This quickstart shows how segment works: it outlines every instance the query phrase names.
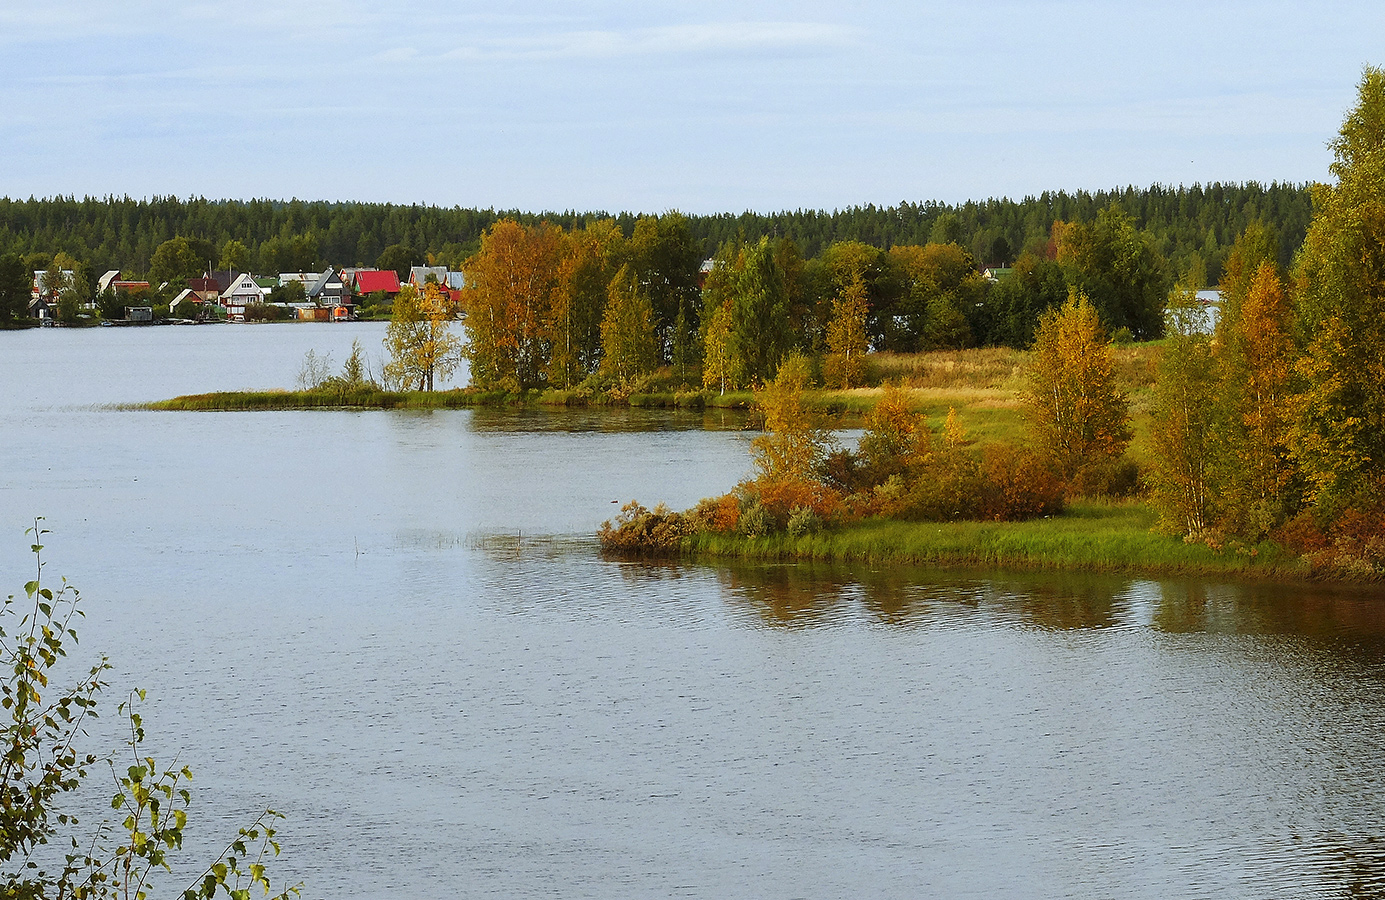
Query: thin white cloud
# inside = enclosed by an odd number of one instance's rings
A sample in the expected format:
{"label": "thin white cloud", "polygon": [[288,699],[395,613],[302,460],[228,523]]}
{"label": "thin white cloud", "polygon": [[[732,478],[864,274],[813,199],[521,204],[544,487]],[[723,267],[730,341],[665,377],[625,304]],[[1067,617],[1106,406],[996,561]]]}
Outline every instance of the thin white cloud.
{"label": "thin white cloud", "polygon": [[527,60],[606,59],[692,55],[697,56],[793,51],[826,50],[855,43],[855,30],[836,25],[807,22],[715,22],[620,30],[576,30],[520,37],[473,41],[444,52],[442,58],[470,60]]}

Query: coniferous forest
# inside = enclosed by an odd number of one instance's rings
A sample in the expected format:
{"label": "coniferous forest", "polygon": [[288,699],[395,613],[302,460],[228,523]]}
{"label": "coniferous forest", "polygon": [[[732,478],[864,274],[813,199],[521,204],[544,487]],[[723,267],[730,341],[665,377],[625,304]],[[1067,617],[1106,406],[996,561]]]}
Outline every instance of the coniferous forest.
{"label": "coniferous forest", "polygon": [[[630,237],[639,214],[627,212],[531,212],[371,203],[154,197],[150,199],[56,197],[24,200],[0,198],[0,254],[68,254],[96,273],[117,268],[129,275],[147,275],[158,245],[178,236],[197,240],[218,258],[228,241],[244,244],[246,267],[265,273],[376,264],[387,248],[396,247],[457,269],[478,246],[483,231],[506,217],[530,225],[546,221],[570,230],[610,217]],[[857,241],[880,248],[955,242],[969,251],[980,266],[1012,264],[1024,250],[1042,251],[1055,221],[1092,222],[1100,211],[1117,203],[1178,274],[1201,264],[1207,284],[1215,284],[1233,241],[1253,221],[1268,223],[1277,232],[1281,265],[1287,265],[1303,238],[1313,210],[1308,185],[1247,183],[1045,193],[1020,200],[994,199],[957,204],[904,202],[892,207],[863,206],[834,211],[808,210],[685,215],[689,230],[706,258],[730,239],[790,238],[804,257],[813,259],[834,242]]]}

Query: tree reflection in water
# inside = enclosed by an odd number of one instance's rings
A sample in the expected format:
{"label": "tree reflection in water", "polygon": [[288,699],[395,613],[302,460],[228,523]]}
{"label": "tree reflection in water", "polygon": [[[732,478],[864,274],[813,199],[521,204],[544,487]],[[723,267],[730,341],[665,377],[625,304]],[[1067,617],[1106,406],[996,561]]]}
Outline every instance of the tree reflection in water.
{"label": "tree reflection in water", "polygon": [[1089,573],[1023,573],[939,571],[905,566],[842,565],[816,562],[776,563],[731,561],[715,563],[669,563],[670,569],[691,568],[714,574],[729,602],[773,626],[815,626],[862,618],[891,626],[920,625],[962,618],[1054,630],[1147,627],[1174,634],[1201,633],[1298,636],[1321,639],[1346,639],[1370,645],[1385,644],[1385,591],[1378,586],[1294,585],[1212,582],[1190,579],[1144,579]]}

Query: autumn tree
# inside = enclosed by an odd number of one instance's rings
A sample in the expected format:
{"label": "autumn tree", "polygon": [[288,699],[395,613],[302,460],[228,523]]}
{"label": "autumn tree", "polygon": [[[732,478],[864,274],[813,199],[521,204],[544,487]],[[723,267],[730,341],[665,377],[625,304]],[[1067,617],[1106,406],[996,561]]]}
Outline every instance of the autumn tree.
{"label": "autumn tree", "polygon": [[[1231,533],[1258,539],[1283,522],[1289,511],[1294,473],[1288,450],[1289,403],[1296,350],[1291,336],[1292,308],[1273,257],[1265,254],[1244,289],[1237,288],[1224,304],[1217,328],[1215,359],[1216,396],[1208,400],[1221,411],[1217,459],[1221,528]],[[1228,272],[1237,270],[1234,250]]]}
{"label": "autumn tree", "polygon": [[657,363],[656,339],[653,308],[649,297],[628,265],[622,265],[609,285],[608,299],[601,324],[602,344],[601,371],[615,379],[626,390],[638,378],[652,371]]}
{"label": "autumn tree", "polygon": [[755,406],[763,414],[765,434],[752,441],[752,458],[759,481],[812,481],[819,465],[833,442],[830,431],[806,404],[805,393],[812,383],[810,363],[803,355],[794,353],[785,358],[773,379],[761,390],[756,392]]}
{"label": "autumn tree", "polygon": [[628,263],[653,307],[659,362],[674,362],[675,351],[684,366],[689,362],[699,329],[698,276],[703,257],[702,247],[693,235],[686,217],[675,210],[660,216],[642,216],[636,221],[628,243]]}
{"label": "autumn tree", "polygon": [[898,282],[898,299],[892,311],[901,324],[891,332],[891,343],[895,349],[910,351],[936,349],[953,349],[968,346],[972,341],[971,326],[962,310],[975,308],[986,297],[986,283],[977,270],[973,255],[956,244],[929,244],[925,246],[893,246],[886,255],[893,276]]}
{"label": "autumn tree", "polygon": [[858,447],[858,454],[868,470],[870,483],[879,483],[894,475],[910,472],[926,464],[932,454],[932,435],[925,416],[909,410],[907,392],[897,383],[887,383],[883,388],[876,404],[866,417],[865,430]]}
{"label": "autumn tree", "polygon": [[987,290],[984,302],[988,311],[983,330],[976,336],[987,343],[1025,349],[1032,344],[1039,319],[1049,310],[1061,306],[1069,292],[1062,266],[1053,260],[1028,253],[1020,255],[1011,272]]}
{"label": "autumn tree", "polygon": [[223,244],[218,263],[217,268],[221,270],[236,271],[244,271],[250,267],[251,253],[246,244],[237,239],[230,239]]}
{"label": "autumn tree", "polygon": [[1200,328],[1202,311],[1193,290],[1176,291],[1169,300],[1165,342],[1160,352],[1152,413],[1151,434],[1154,451],[1152,494],[1165,531],[1180,534],[1200,534],[1213,523],[1215,454],[1214,433],[1219,392],[1210,339]]}
{"label": "autumn tree", "polygon": [[1303,386],[1290,403],[1289,447],[1307,482],[1308,497],[1326,517],[1352,506],[1371,505],[1385,489],[1385,324],[1385,70],[1367,68],[1360,83],[1358,101],[1333,144],[1336,186],[1320,185],[1314,189],[1315,213],[1298,260],[1297,327],[1308,343],[1295,371]]}
{"label": "autumn tree", "polygon": [[392,315],[384,342],[389,358],[385,368],[386,382],[403,386],[417,385],[417,390],[434,391],[435,379],[446,379],[457,367],[461,361],[460,341],[449,329],[455,314],[448,294],[435,283],[428,283],[420,294],[413,285],[405,285],[395,297]]}
{"label": "autumn tree", "polygon": [[1117,388],[1108,337],[1095,307],[1075,288],[1061,307],[1044,315],[1040,320],[1027,375],[1027,387],[1023,397],[1027,417],[1038,446],[1064,480],[1080,490],[1086,479],[1119,458],[1131,439],[1127,397]]}
{"label": "autumn tree", "polygon": [[566,246],[560,229],[547,223],[528,227],[508,218],[496,223],[482,235],[481,248],[464,266],[468,281],[463,291],[463,302],[468,312],[465,322],[467,341],[465,353],[471,362],[471,382],[480,387],[508,386],[517,389],[541,386],[549,363],[552,337],[552,303]]}
{"label": "autumn tree", "polygon": [[1249,293],[1253,279],[1263,263],[1277,264],[1278,252],[1278,240],[1272,228],[1260,221],[1252,221],[1237,238],[1230,250],[1224,263],[1218,289],[1221,296],[1221,319],[1237,320],[1240,307]]}
{"label": "autumn tree", "polygon": [[833,313],[826,330],[827,357],[824,362],[824,378],[828,383],[847,389],[861,384],[864,377],[865,355],[868,349],[866,326],[868,312],[865,281],[858,274],[843,289],[834,302]]}
{"label": "autumn tree", "polygon": [[867,307],[873,314],[866,323],[867,335],[883,342],[888,349],[894,349],[892,338],[893,330],[880,321],[882,310],[896,299],[888,274],[885,255],[877,248],[860,241],[835,241],[806,266],[803,276],[811,297],[807,299],[804,320],[798,325],[805,346],[825,351],[826,327],[833,317],[833,307],[839,297],[856,280],[863,282]]}
{"label": "autumn tree", "polygon": [[723,396],[728,387],[734,388],[740,385],[740,366],[732,345],[732,310],[729,302],[723,302],[716,305],[710,316],[704,314],[703,384],[706,389],[717,388]]}
{"label": "autumn tree", "polygon": [[584,229],[568,234],[549,313],[551,350],[547,371],[547,383],[555,387],[570,387],[599,368],[602,352],[601,324],[604,315],[609,287],[625,255],[625,238],[615,222],[609,219],[588,224]]}

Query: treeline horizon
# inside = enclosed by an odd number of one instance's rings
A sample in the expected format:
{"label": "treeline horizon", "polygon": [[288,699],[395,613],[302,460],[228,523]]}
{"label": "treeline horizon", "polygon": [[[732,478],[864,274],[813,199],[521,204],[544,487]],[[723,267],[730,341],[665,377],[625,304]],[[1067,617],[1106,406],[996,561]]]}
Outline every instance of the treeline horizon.
{"label": "treeline horizon", "polygon": [[[347,201],[251,200],[111,197],[0,198],[0,254],[69,254],[95,273],[112,269],[135,275],[147,274],[157,247],[176,236],[197,239],[218,248],[233,240],[245,244],[251,266],[264,272],[375,265],[387,248],[408,248],[419,260],[458,269],[478,249],[484,230],[507,218],[531,226],[545,221],[570,231],[611,219],[628,238],[644,213],[566,210],[540,212]],[[1289,266],[1312,217],[1311,184],[1247,182],[1048,192],[1018,200],[999,198],[951,204],[935,201],[882,206],[868,204],[836,210],[682,214],[705,259],[730,240],[754,241],[762,237],[791,239],[804,257],[813,258],[836,242],[857,241],[885,250],[894,246],[952,242],[970,251],[978,266],[1005,266],[1027,252],[1041,256],[1055,221],[1086,223],[1113,204],[1120,207],[1180,276],[1192,271],[1205,274],[1205,284],[1217,284],[1229,248],[1251,223],[1269,224],[1277,234],[1279,264]]]}

